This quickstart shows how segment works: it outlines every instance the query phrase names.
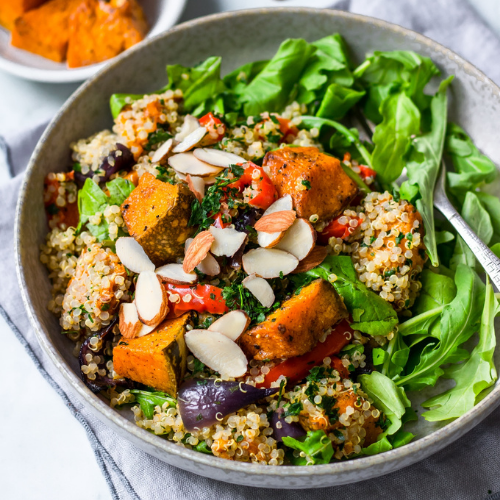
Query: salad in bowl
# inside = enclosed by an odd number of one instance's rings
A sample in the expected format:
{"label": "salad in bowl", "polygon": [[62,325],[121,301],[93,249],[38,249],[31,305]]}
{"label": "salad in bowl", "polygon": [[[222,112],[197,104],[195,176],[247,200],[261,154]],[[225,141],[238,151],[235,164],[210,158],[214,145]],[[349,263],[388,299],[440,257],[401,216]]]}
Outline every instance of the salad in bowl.
{"label": "salad in bowl", "polygon": [[[409,443],[415,436],[405,426],[417,417],[439,422],[459,417],[471,409],[498,377],[492,360],[496,340],[493,322],[499,307],[491,284],[480,279],[482,272],[472,253],[446,221],[433,218],[433,189],[443,156],[449,164],[449,196],[482,240],[498,253],[500,200],[481,189],[496,179],[497,167],[476,148],[464,130],[447,120],[447,91],[454,77],[439,80],[439,71],[430,59],[409,51],[374,52],[356,66],[341,35],[335,34],[311,43],[301,39],[285,39],[273,59],[247,63],[222,78],[220,57],[211,57],[194,67],[167,66],[168,84],[153,94],[113,94],[109,100],[114,126],[70,144],[73,163],[45,177],[44,195],[49,231],[39,254],[52,282],[52,299],[47,307],[60,319],[61,331],[74,345],[84,383],[108,399],[112,407],[131,408],[138,426],[184,447],[225,459],[272,465],[315,465],[380,453]],[[454,385],[421,403],[428,410],[418,417],[407,396],[435,386],[440,377],[454,379]],[[477,346],[466,343],[477,332]]]}

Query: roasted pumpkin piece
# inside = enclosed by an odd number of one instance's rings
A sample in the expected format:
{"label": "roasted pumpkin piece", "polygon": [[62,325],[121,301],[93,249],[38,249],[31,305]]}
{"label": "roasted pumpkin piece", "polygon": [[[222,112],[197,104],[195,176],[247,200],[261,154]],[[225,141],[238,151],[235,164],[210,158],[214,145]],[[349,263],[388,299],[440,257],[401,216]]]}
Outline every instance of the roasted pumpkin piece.
{"label": "roasted pumpkin piece", "polygon": [[291,194],[298,217],[309,219],[313,215],[317,215],[319,221],[326,221],[336,217],[356,194],[358,190],[355,182],[348,177],[343,170],[338,159],[320,152],[316,147],[286,147],[266,154],[263,164],[275,186],[280,197]]}
{"label": "roasted pumpkin piece", "polygon": [[15,20],[26,12],[39,6],[48,0],[2,0],[0,3],[0,25],[11,31],[14,27]]}
{"label": "roasted pumpkin piece", "polygon": [[144,173],[139,180],[138,186],[125,201],[122,205],[122,214],[130,235],[134,237],[142,246],[149,257],[156,266],[171,262],[184,255],[184,244],[195,229],[188,226],[193,196],[187,187],[183,184],[172,185],[158,180],[150,173]]}
{"label": "roasted pumpkin piece", "polygon": [[348,316],[347,311],[341,298],[330,284],[320,278],[302,289],[299,294],[283,302],[281,306],[261,323],[242,334],[239,343],[246,355],[258,360],[288,358],[301,355],[310,351],[329,328]]}
{"label": "roasted pumpkin piece", "polygon": [[69,41],[67,59],[69,67],[79,67],[101,62],[111,58],[141,41],[147,33],[148,27],[143,11],[136,0],[112,0],[108,2],[101,0],[83,0],[70,17],[69,30]]}
{"label": "roasted pumpkin piece", "polygon": [[191,319],[191,313],[187,313],[178,318],[165,320],[151,333],[142,337],[131,339],[121,340],[113,350],[113,368],[121,376],[154,388],[175,397],[177,393],[177,389],[185,374],[187,361],[187,349],[184,338],[186,327]]}
{"label": "roasted pumpkin piece", "polygon": [[51,173],[46,176],[44,180],[44,202],[48,223],[50,228],[58,227],[63,230],[71,226],[76,228],[79,221],[79,214],[77,200],[77,187],[74,181],[74,171],[67,173]]}
{"label": "roasted pumpkin piece", "polygon": [[66,58],[69,36],[69,18],[74,9],[80,4],[82,0],[52,0],[37,8],[25,13],[15,21],[15,25],[12,31],[12,37],[11,42],[13,46],[20,48],[58,62],[63,62]]}

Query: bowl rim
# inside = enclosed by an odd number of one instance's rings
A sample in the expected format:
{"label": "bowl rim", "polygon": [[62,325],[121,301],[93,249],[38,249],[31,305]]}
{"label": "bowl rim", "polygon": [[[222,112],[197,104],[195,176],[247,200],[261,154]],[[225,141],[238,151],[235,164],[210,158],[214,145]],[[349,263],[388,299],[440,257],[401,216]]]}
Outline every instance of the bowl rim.
{"label": "bowl rim", "polygon": [[500,88],[479,69],[446,47],[419,33],[392,23],[371,17],[337,10],[302,7],[272,7],[240,10],[214,14],[185,22],[142,42],[116,58],[107,66],[78,88],[69,98],[51,121],[38,143],[30,159],[20,191],[15,218],[15,246],[16,270],[25,308],[38,340],[43,349],[81,399],[90,404],[102,420],[111,420],[105,425],[118,428],[127,433],[134,444],[140,441],[154,448],[161,454],[174,455],[200,465],[224,470],[228,472],[287,478],[350,474],[377,466],[400,464],[380,473],[391,472],[427,457],[457,439],[477,424],[500,404],[500,382],[494,385],[488,394],[475,406],[465,414],[427,435],[404,446],[376,455],[311,467],[296,466],[272,467],[257,464],[233,461],[201,453],[181,447],[159,436],[149,433],[124,417],[88,389],[45,334],[28,296],[28,289],[24,275],[21,251],[21,228],[20,223],[23,211],[23,202],[26,196],[28,180],[36,165],[37,158],[43,151],[46,138],[50,135],[60,118],[80,95],[104,74],[139,50],[161,38],[200,27],[222,18],[242,17],[265,14],[274,15],[279,13],[316,14],[338,17],[376,26],[394,33],[404,34],[454,60],[468,73],[487,85],[494,95],[500,97]]}
{"label": "bowl rim", "polygon": [[[121,54],[103,62],[77,68],[46,69],[34,67],[10,60],[0,54],[0,69],[15,76],[28,80],[49,83],[67,83],[83,81],[91,77],[104,68],[112,61],[121,56]],[[161,26],[153,27],[155,32],[160,30],[164,33],[174,26],[180,18],[187,4],[187,0],[169,0],[168,8],[169,12]],[[162,33],[153,35],[148,32],[143,41],[151,40]],[[6,29],[0,26],[2,30],[10,34]],[[45,59],[35,54],[30,55]],[[127,52],[133,48],[126,50]]]}

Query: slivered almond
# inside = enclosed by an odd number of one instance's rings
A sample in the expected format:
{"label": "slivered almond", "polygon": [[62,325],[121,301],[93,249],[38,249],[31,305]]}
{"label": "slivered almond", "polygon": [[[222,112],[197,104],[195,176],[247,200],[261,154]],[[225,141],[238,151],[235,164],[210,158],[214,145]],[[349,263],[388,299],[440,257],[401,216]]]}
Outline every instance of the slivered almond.
{"label": "slivered almond", "polygon": [[205,185],[204,180],[200,177],[192,177],[189,173],[186,176],[186,181],[189,188],[199,202],[201,202],[204,196],[205,189]]}
{"label": "slivered almond", "polygon": [[125,339],[130,339],[137,337],[142,328],[143,324],[140,320],[136,308],[135,303],[123,303],[120,305],[119,316],[119,328],[120,332]]}
{"label": "slivered almond", "polygon": [[285,231],[292,225],[296,218],[296,212],[293,210],[285,210],[272,213],[264,216],[259,220],[256,223],[254,227],[258,231],[268,233],[273,233],[278,232]]}
{"label": "slivered almond", "polygon": [[154,271],[146,271],[139,274],[136,285],[135,294],[135,303],[137,310],[138,316],[141,322],[149,326],[158,325],[165,317],[169,311],[168,302],[168,298],[166,290],[163,286],[160,277],[156,275]]}
{"label": "slivered almond", "polygon": [[203,231],[197,235],[189,246],[186,252],[183,264],[183,271],[190,274],[204,259],[207,255],[215,239],[213,235],[208,231]]}
{"label": "slivered almond", "polygon": [[322,263],[328,254],[328,249],[324,246],[315,246],[311,251],[304,259],[300,261],[298,267],[291,273],[294,274],[306,272],[316,267]]}

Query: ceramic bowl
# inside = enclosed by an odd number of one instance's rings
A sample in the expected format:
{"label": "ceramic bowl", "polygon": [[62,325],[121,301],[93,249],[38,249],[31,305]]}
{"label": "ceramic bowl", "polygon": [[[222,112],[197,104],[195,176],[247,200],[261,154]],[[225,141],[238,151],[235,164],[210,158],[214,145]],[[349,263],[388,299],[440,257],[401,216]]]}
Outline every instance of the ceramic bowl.
{"label": "ceramic bowl", "polygon": [[[42,197],[43,178],[46,174],[67,164],[71,142],[112,125],[108,104],[109,95],[120,92],[145,93],[165,85],[165,64],[192,65],[212,55],[222,55],[224,74],[245,62],[265,59],[273,55],[282,41],[289,37],[303,37],[309,42],[338,31],[344,36],[355,58],[362,59],[365,53],[376,50],[414,50],[433,59],[444,75],[455,74],[456,78],[451,91],[450,118],[463,126],[480,149],[500,164],[500,146],[497,139],[497,124],[500,108],[500,89],[482,73],[450,50],[419,34],[379,20],[337,11],[300,8],[278,8],[241,11],[215,15],[186,23],[143,43],[119,57],[75,92],[48,127],[32,156],[21,192],[17,213],[17,265],[25,306],[43,348],[94,414],[121,435],[152,455],[170,464],[214,479],[246,485],[275,488],[312,488],[343,484],[367,479],[394,471],[423,459],[457,439],[487,416],[500,403],[500,386],[498,382],[481,402],[465,415],[446,425],[419,421],[412,430],[418,436],[411,444],[382,454],[348,461],[310,467],[275,467],[229,461],[188,450],[139,428],[133,423],[131,410],[119,412],[110,408],[105,400],[91,393],[80,380],[78,364],[72,353],[72,343],[61,334],[57,320],[48,311],[46,305],[50,297],[47,273],[39,261],[38,248],[47,232]],[[500,356],[495,361],[500,369]]]}
{"label": "ceramic bowl", "polygon": [[[10,42],[10,33],[0,26],[0,69],[20,77],[36,81],[56,83],[71,82],[79,82],[88,78],[103,68],[110,60],[101,63],[79,68],[69,69],[65,62],[58,63],[12,46]],[[150,27],[146,39],[152,38],[174,26],[182,14],[187,0],[148,0],[141,3]]]}

